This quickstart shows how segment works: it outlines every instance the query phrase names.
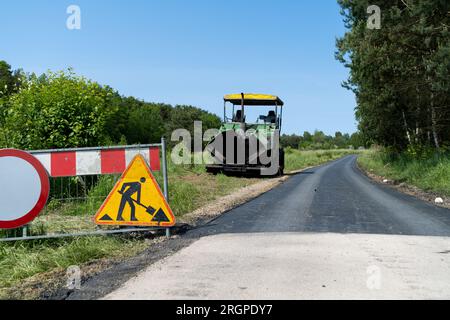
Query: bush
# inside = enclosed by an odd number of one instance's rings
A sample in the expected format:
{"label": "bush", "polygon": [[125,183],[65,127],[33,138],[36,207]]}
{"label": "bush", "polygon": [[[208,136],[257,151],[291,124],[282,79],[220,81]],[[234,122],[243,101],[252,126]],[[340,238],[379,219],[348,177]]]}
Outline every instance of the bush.
{"label": "bush", "polygon": [[172,131],[176,129],[186,129],[193,133],[193,127],[194,121],[202,121],[204,130],[212,128],[219,128],[221,123],[220,118],[213,114],[192,106],[173,106],[162,104],[149,103],[130,97],[122,97],[111,88],[77,76],[70,69],[66,72],[62,71],[56,73],[50,72],[39,77],[32,75],[24,78],[19,91],[6,97],[0,97],[0,147],[10,147],[28,150],[103,146],[108,145],[139,144],[158,143],[163,135],[170,139]]}
{"label": "bush", "polygon": [[32,76],[19,92],[11,96],[6,105],[6,114],[1,134],[3,146],[25,149],[38,149],[95,146],[105,144],[109,139],[109,129],[107,125],[112,117],[118,110],[117,102],[118,94],[108,87],[102,87],[97,83],[75,76],[70,70],[67,72],[49,73],[38,78]]}
{"label": "bush", "polygon": [[164,124],[158,108],[156,105],[142,104],[130,110],[127,129],[125,131],[128,143],[133,144],[138,144],[159,143],[164,133]]}

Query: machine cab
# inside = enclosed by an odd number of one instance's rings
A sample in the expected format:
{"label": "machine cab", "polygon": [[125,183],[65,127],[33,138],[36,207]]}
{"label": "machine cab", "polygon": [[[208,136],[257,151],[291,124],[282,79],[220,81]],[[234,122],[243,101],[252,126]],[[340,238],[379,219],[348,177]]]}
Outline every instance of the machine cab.
{"label": "machine cab", "polygon": [[[282,122],[282,113],[284,102],[277,96],[262,94],[242,94],[236,94],[226,95],[224,98],[224,126],[223,130],[227,130],[240,128],[245,131],[250,129],[271,131],[276,129],[281,130]],[[256,121],[252,122],[248,120],[246,112],[248,107],[264,107],[273,107],[268,113],[260,114]],[[227,107],[231,104],[231,108]]]}

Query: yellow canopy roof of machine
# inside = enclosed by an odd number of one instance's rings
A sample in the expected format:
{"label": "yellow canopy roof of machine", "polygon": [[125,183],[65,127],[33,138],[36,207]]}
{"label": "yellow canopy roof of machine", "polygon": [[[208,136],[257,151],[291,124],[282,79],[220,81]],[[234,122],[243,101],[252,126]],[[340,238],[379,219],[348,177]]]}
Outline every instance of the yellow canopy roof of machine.
{"label": "yellow canopy roof of machine", "polygon": [[231,94],[224,97],[225,102],[229,102],[235,105],[242,105],[242,95],[244,96],[244,105],[249,106],[283,106],[284,102],[277,96],[264,94],[257,94],[249,93],[247,94]]}

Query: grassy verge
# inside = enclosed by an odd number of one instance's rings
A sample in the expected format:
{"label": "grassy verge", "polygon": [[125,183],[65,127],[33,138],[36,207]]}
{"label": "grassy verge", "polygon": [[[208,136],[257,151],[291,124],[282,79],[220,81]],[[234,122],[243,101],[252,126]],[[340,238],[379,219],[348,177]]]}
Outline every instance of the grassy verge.
{"label": "grassy verge", "polygon": [[[36,298],[39,291],[29,290],[29,296],[10,288],[22,281],[38,275],[41,279],[34,279],[34,282],[44,282],[48,277],[47,272],[52,271],[63,275],[68,267],[102,259],[107,257],[111,259],[120,259],[133,256],[143,250],[146,245],[144,240],[127,240],[123,238],[115,237],[85,237],[83,238],[26,242],[19,242],[12,244],[0,244],[0,269],[1,279],[0,298],[4,299],[9,298]],[[50,278],[50,283],[54,280]]]}
{"label": "grassy verge", "polygon": [[406,155],[400,155],[395,157],[387,153],[380,150],[372,150],[361,155],[358,160],[359,165],[364,169],[379,176],[385,177],[398,183],[404,183],[415,186],[425,191],[434,192],[439,193],[446,196],[450,196],[450,155],[436,155],[421,159],[417,159]]}
{"label": "grassy verge", "polygon": [[349,150],[329,150],[307,151],[302,151],[291,149],[286,149],[285,162],[285,170],[286,172],[298,170],[311,166],[314,166],[338,159],[351,154],[359,153],[359,151]]}
{"label": "grassy verge", "polygon": [[[144,239],[132,239],[120,236],[113,237],[92,237],[28,242],[6,243],[0,243],[0,298],[18,297],[25,298],[36,298],[40,292],[36,290],[32,290],[25,293],[20,292],[20,284],[30,279],[46,281],[53,281],[51,275],[57,271],[60,276],[65,274],[65,270],[71,265],[81,265],[104,259],[121,259],[135,255],[144,250],[148,245]],[[168,168],[170,185],[169,191],[171,207],[178,218],[219,198],[261,180],[256,178],[243,178],[226,176],[221,174],[215,176],[207,174],[204,166],[176,166],[170,163]],[[40,215],[30,226],[29,232],[34,235],[49,233],[63,233],[96,230],[92,218],[106,196],[113,187],[116,178],[106,176],[101,178],[87,194],[87,200],[82,202],[67,202],[53,201],[49,203],[45,213]],[[317,151],[286,150],[286,171],[298,170],[310,166],[319,165],[355,152],[347,150]],[[161,182],[161,174],[157,173],[156,178]]]}

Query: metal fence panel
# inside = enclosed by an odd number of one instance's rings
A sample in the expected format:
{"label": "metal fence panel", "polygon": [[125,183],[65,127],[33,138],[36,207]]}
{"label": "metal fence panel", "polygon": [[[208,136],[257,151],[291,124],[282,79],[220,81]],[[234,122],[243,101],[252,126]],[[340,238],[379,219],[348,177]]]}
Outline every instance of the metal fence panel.
{"label": "metal fence panel", "polygon": [[[156,177],[163,186],[164,194],[168,198],[168,185],[165,142],[163,138],[161,144],[94,148],[48,150],[30,151],[39,160],[49,172],[50,178],[50,196],[44,211],[29,226],[12,230],[0,230],[0,241],[33,240],[51,238],[74,237],[90,235],[102,235],[156,230],[159,228],[99,228],[93,221],[93,217],[111,191],[125,169],[123,165],[117,166],[117,163],[127,166],[136,154],[143,154],[153,171],[160,171]],[[170,231],[166,228],[166,235],[170,236]]]}

